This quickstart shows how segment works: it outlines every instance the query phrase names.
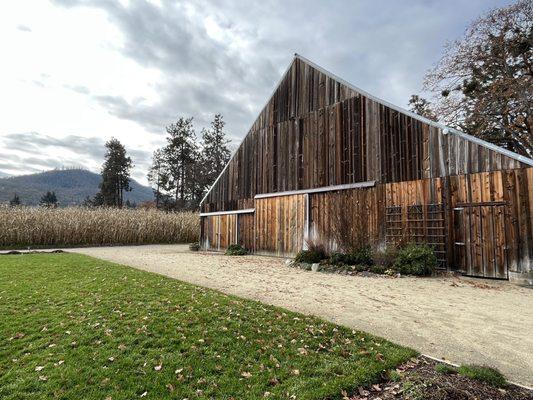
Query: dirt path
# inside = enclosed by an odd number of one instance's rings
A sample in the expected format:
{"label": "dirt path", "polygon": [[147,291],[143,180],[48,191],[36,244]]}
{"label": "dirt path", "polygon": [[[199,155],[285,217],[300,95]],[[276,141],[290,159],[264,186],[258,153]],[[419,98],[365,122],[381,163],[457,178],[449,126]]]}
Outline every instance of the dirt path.
{"label": "dirt path", "polygon": [[457,278],[413,278],[353,277],[311,272],[286,267],[283,259],[257,256],[231,257],[209,253],[191,253],[185,245],[90,248],[69,250],[158,273],[189,282],[304,313],[316,315],[337,323],[378,335],[397,343],[411,347],[425,354],[458,363],[474,363],[496,366],[512,381],[533,387],[533,290],[515,286],[506,282]]}

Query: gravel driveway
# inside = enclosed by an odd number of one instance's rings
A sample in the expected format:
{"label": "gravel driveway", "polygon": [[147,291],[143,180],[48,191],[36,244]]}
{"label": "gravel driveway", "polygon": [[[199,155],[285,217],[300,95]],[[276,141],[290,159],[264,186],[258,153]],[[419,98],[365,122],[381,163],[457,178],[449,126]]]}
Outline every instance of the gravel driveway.
{"label": "gravel driveway", "polygon": [[333,322],[378,335],[397,343],[411,347],[425,354],[458,363],[473,363],[496,366],[512,381],[533,387],[533,290],[512,285],[507,282],[462,278],[416,278],[356,277],[310,272],[286,267],[283,259],[257,256],[230,257],[212,253],[193,253],[184,245],[152,245],[141,246],[90,248],[69,250],[165,275],[185,281],[304,313],[316,315]]}

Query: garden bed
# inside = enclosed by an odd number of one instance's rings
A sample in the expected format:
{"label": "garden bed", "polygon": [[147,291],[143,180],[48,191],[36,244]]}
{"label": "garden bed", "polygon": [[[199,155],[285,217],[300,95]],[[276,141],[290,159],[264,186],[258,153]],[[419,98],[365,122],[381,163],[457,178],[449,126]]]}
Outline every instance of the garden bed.
{"label": "garden bed", "polygon": [[423,356],[411,360],[397,367],[394,371],[382,376],[381,382],[363,387],[359,387],[355,394],[346,397],[351,400],[413,400],[418,399],[431,400],[533,400],[533,392],[512,384],[506,384],[501,387],[458,373],[457,369]]}

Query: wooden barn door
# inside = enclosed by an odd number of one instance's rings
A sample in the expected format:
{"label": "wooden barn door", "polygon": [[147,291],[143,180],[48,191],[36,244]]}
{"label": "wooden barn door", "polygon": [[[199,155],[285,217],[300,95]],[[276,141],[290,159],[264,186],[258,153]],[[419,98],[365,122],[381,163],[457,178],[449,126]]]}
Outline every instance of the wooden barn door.
{"label": "wooden barn door", "polygon": [[459,204],[454,210],[455,240],[455,253],[456,263],[466,275],[491,278],[508,279],[508,246],[507,242],[508,230],[514,228],[506,226],[506,204],[502,202],[478,203]]}

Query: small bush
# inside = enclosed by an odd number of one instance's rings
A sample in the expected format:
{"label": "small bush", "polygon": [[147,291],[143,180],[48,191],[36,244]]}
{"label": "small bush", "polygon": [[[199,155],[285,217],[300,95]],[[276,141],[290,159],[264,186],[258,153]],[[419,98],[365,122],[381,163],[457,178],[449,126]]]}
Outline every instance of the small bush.
{"label": "small bush", "polygon": [[368,270],[371,272],[377,274],[384,274],[386,270],[386,269],[384,266],[380,265],[373,265],[368,268]]}
{"label": "small bush", "polygon": [[395,261],[397,257],[398,248],[390,245],[384,248],[380,248],[376,249],[373,253],[373,260],[375,264],[381,265],[387,269],[392,269]]}
{"label": "small bush", "polygon": [[438,363],[435,367],[436,372],[443,374],[453,374],[457,373],[457,368],[447,364],[441,363],[439,365]]}
{"label": "small bush", "polygon": [[364,265],[368,266],[373,264],[371,247],[367,246],[364,246],[347,253],[342,253],[338,252],[331,255],[328,261],[329,264],[336,265]]}
{"label": "small bush", "polygon": [[333,265],[339,266],[344,265],[350,265],[349,260],[349,255],[345,253],[336,252],[331,254],[330,258],[328,260],[328,264]]}
{"label": "small bush", "polygon": [[238,244],[230,244],[226,250],[225,254],[228,255],[232,256],[245,255],[248,253],[246,249],[240,245]]}
{"label": "small bush", "polygon": [[406,275],[410,275],[427,276],[433,273],[437,265],[437,259],[432,248],[430,246],[423,244],[411,244],[399,250],[393,266],[399,273]]}
{"label": "small bush", "polygon": [[493,368],[485,366],[471,365],[465,365],[458,368],[458,373],[466,377],[487,383],[493,386],[502,388],[506,386],[507,382],[504,376],[497,370]]}
{"label": "small bush", "polygon": [[301,263],[307,263],[311,264],[314,263],[318,263],[323,260],[327,257],[324,251],[318,250],[314,250],[308,249],[310,250],[302,250],[296,255],[295,260],[296,262]]}

